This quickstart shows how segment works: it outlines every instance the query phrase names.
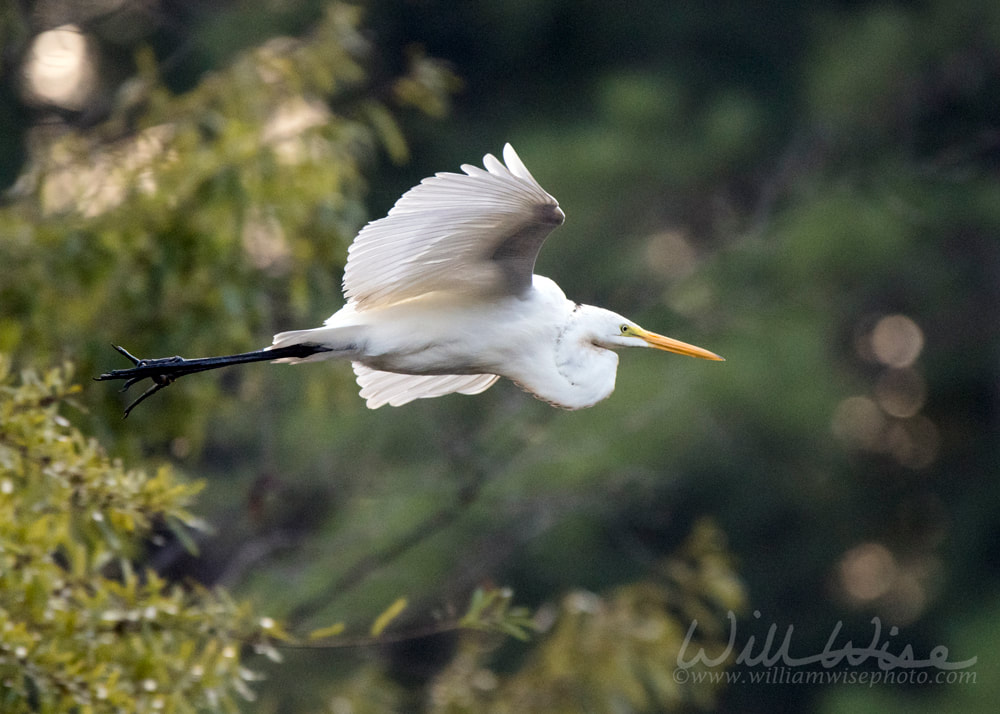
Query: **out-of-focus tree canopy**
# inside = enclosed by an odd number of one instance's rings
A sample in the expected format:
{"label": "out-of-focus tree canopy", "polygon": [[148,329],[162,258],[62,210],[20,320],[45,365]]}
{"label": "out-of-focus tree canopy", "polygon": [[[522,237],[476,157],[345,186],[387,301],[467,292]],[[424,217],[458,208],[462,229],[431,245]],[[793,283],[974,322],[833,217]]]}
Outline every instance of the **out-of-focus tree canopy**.
{"label": "out-of-focus tree canopy", "polygon": [[238,702],[251,695],[252,672],[241,663],[241,649],[255,643],[272,651],[261,619],[220,593],[168,584],[147,568],[135,569],[133,563],[158,524],[179,530],[199,524],[187,509],[199,485],[180,481],[165,467],[153,476],[114,464],[93,440],[86,440],[58,411],[76,390],[68,384],[66,371],[53,370],[43,376],[27,372],[15,386],[6,359],[0,359],[0,632],[1,701],[6,712],[135,711],[238,711]]}
{"label": "out-of-focus tree canopy", "polygon": [[[86,384],[69,419],[135,466],[170,464],[208,483],[191,508],[216,529],[198,537],[198,558],[173,541],[132,557],[171,583],[191,579],[224,588],[299,633],[326,626],[343,648],[288,650],[283,663],[254,665],[267,675],[247,711],[548,711],[654,711],[678,709],[828,711],[982,709],[998,694],[988,655],[997,648],[998,406],[1000,243],[1000,5],[974,0],[907,2],[726,3],[433,2],[63,2],[49,0],[0,8],[0,352],[39,371],[70,358],[84,377],[122,365],[112,341],[143,357],[221,354],[260,347],[278,330],[315,326],[340,305],[339,275],[353,234],[421,178],[496,151],[508,140],[569,216],[542,251],[537,269],[560,283],[572,299],[603,305],[727,357],[719,366],[655,354],[623,354],[615,395],[585,412],[557,412],[503,382],[478,397],[454,396],[368,412],[345,365],[257,366],[182,380],[121,421],[123,399],[105,384]],[[675,654],[693,618],[724,645],[730,609],[737,615],[737,648],[792,625],[796,655],[819,654],[839,622],[841,641],[870,642],[874,616],[918,657],[947,645],[953,662],[978,657],[975,685],[854,687],[734,684],[680,687]],[[540,630],[528,643],[442,627],[495,584],[511,586],[513,603],[530,608]],[[371,644],[370,624],[402,597],[406,605]]]}

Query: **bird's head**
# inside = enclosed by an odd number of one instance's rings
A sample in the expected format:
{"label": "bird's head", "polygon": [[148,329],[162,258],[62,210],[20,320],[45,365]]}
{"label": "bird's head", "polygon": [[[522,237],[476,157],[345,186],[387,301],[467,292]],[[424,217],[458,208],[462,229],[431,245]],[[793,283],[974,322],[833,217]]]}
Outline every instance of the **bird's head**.
{"label": "bird's head", "polygon": [[722,357],[708,350],[646,330],[630,320],[610,311],[592,307],[592,312],[585,317],[593,331],[593,344],[606,349],[614,349],[622,347],[649,347],[678,354],[716,361],[725,361]]}

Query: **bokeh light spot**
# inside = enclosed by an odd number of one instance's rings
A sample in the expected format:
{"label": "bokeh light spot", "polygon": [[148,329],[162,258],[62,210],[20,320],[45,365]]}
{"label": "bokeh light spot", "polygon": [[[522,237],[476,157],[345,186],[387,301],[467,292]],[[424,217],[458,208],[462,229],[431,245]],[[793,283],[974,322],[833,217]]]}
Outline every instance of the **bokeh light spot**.
{"label": "bokeh light spot", "polygon": [[924,333],[915,322],[905,315],[896,314],[881,318],[876,324],[870,337],[872,352],[878,361],[888,366],[900,368],[912,365],[924,347]]}
{"label": "bokeh light spot", "polygon": [[697,256],[694,248],[682,232],[674,230],[657,233],[648,238],[645,247],[645,257],[647,266],[661,276],[670,279],[676,279],[685,277],[693,272],[697,261]]}
{"label": "bokeh light spot", "polygon": [[50,104],[73,110],[81,109],[87,102],[96,85],[96,77],[92,47],[86,35],[75,25],[65,25],[39,34],[34,39],[29,50],[24,68],[26,100],[38,104]]}
{"label": "bokeh light spot", "polygon": [[831,423],[831,428],[835,436],[853,445],[868,448],[873,448],[877,445],[885,428],[886,420],[883,413],[872,399],[864,396],[852,396],[841,401],[834,411]]}
{"label": "bokeh light spot", "polygon": [[897,575],[898,569],[894,556],[885,546],[877,543],[864,543],[848,551],[842,558],[839,565],[840,583],[846,595],[855,602],[867,602],[878,598],[887,593]]}

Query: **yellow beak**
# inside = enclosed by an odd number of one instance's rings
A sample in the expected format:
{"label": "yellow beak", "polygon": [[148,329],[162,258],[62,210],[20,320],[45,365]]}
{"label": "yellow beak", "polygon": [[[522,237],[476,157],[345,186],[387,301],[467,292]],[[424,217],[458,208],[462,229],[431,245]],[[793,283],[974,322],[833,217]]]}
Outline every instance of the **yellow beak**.
{"label": "yellow beak", "polygon": [[683,355],[716,361],[724,361],[724,358],[710,351],[678,340],[641,329],[635,331],[637,336],[646,341],[648,345],[654,348]]}

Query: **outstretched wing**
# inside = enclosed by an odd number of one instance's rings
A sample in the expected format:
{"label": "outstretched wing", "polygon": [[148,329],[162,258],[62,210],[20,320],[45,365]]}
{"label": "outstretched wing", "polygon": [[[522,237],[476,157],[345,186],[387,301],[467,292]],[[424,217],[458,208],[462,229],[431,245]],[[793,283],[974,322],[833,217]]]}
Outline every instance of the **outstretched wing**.
{"label": "outstretched wing", "polygon": [[456,392],[469,395],[481,393],[491,386],[500,378],[496,375],[488,374],[460,375],[409,375],[375,370],[355,361],[353,366],[360,388],[360,396],[365,399],[367,407],[374,409],[388,403],[392,406],[400,406],[416,399],[437,397]]}
{"label": "outstretched wing", "polygon": [[403,195],[385,217],[365,225],[350,247],[344,277],[344,295],[359,310],[387,305],[432,291],[445,290],[476,296],[516,295],[530,288],[533,268],[540,246],[552,230],[562,223],[565,217],[556,200],[537,183],[508,143],[503,152],[506,165],[490,154],[483,157],[485,169],[463,164],[464,174],[440,173],[423,181]]}

